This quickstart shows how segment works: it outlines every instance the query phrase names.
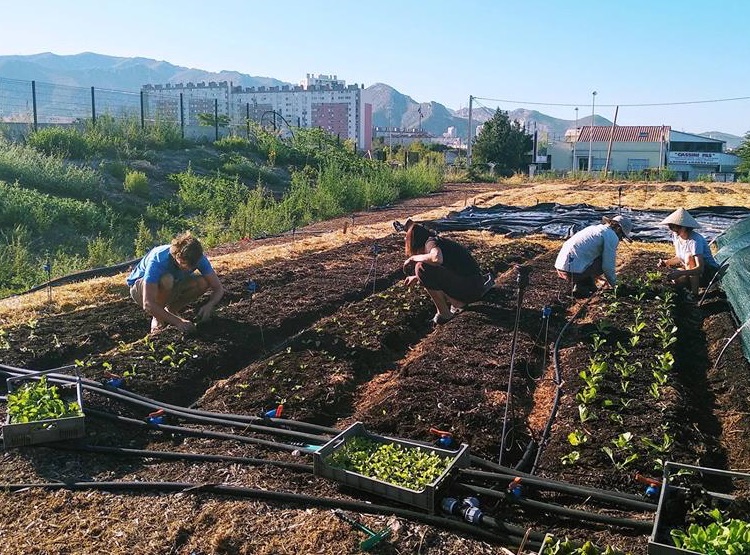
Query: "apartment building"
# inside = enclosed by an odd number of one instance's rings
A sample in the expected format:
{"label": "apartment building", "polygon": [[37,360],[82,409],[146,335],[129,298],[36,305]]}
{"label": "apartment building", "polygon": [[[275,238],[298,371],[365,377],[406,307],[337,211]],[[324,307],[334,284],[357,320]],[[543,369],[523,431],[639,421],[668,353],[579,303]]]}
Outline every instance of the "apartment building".
{"label": "apartment building", "polygon": [[198,113],[218,114],[229,118],[229,129],[241,135],[246,128],[249,120],[274,128],[283,135],[292,134],[295,128],[321,128],[340,138],[353,140],[359,150],[370,150],[372,142],[372,105],[363,101],[362,90],[365,86],[349,85],[335,76],[307,74],[306,78],[297,86],[253,87],[239,87],[225,81],[220,82],[155,85],[148,84],[142,87],[144,109],[147,119],[154,120],[160,118],[180,122],[191,136],[207,134],[205,126],[201,131]]}

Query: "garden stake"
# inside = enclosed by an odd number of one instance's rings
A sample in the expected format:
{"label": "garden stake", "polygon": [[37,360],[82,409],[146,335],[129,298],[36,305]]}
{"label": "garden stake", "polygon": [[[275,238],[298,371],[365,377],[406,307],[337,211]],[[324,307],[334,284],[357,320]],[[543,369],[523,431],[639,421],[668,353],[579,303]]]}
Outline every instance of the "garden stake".
{"label": "garden stake", "polygon": [[367,534],[369,537],[360,543],[360,548],[363,550],[368,551],[380,542],[389,538],[391,534],[391,528],[386,528],[377,533],[359,522],[343,513],[340,509],[335,509],[333,512],[336,516],[353,527]]}

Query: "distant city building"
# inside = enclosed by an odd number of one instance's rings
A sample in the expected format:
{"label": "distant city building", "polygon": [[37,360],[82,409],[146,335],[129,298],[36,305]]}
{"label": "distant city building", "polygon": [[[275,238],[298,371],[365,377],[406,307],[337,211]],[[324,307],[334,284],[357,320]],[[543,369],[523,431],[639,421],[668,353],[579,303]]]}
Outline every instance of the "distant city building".
{"label": "distant city building", "polygon": [[594,172],[606,170],[616,173],[625,173],[665,169],[676,171],[678,179],[686,181],[695,180],[704,175],[710,175],[714,180],[734,180],[734,173],[740,159],[735,155],[724,151],[725,141],[672,130],[670,126],[616,126],[586,126],[566,131],[563,141],[552,142],[548,145],[549,161],[552,170],[562,170],[589,171],[589,165]]}
{"label": "distant city building", "polygon": [[353,140],[360,150],[370,150],[372,140],[372,105],[363,101],[362,90],[358,85],[347,85],[335,76],[308,74],[299,86],[247,87],[234,86],[226,81],[218,82],[156,85],[146,84],[142,88],[145,117],[150,120],[163,119],[180,121],[194,133],[201,134],[196,127],[200,125],[199,114],[228,116],[230,129],[242,134],[248,120],[273,127],[283,134],[289,134],[295,128],[321,128],[340,138]]}

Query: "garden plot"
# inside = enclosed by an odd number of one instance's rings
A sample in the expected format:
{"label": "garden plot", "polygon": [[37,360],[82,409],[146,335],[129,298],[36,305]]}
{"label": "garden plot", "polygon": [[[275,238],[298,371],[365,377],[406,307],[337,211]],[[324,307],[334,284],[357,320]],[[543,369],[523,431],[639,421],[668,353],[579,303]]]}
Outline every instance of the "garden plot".
{"label": "garden plot", "polygon": [[[27,324],[6,330],[8,361],[19,366],[57,366],[82,361],[79,372],[100,380],[108,370],[121,375],[133,371],[125,387],[153,398],[228,413],[259,415],[283,403],[285,417],[343,428],[358,419],[375,433],[432,442],[431,427],[451,432],[456,441],[469,443],[473,454],[498,460],[509,374],[513,365],[512,407],[502,464],[512,466],[519,461],[530,438],[539,439],[540,425],[528,419],[550,400],[539,396],[549,387],[550,350],[568,315],[585,310],[564,334],[560,352],[565,393],[551,437],[540,458],[538,472],[541,476],[641,495],[645,486],[632,480],[635,471],[658,479],[660,461],[669,458],[712,466],[747,464],[730,452],[729,431],[711,408],[718,403],[742,413],[744,382],[733,375],[705,374],[724,335],[707,338],[701,325],[708,309],[712,320],[726,311],[719,297],[703,308],[665,301],[666,291],[647,276],[658,256],[636,251],[620,273],[624,285],[616,292],[569,304],[564,285],[551,268],[555,252],[533,241],[517,241],[495,248],[458,233],[451,235],[471,247],[481,266],[502,273],[496,289],[445,325],[433,329],[428,322],[435,308],[422,292],[401,287],[402,237],[392,235],[225,276],[228,294],[217,315],[216,326],[185,337],[169,329],[146,341],[141,338],[149,323],[140,310],[128,302],[75,314],[75,327],[41,321],[32,327]],[[0,496],[2,512],[9,516],[2,532],[55,552],[50,531],[30,525],[43,519],[67,542],[80,537],[81,526],[97,530],[97,552],[130,546],[131,551],[190,553],[275,553],[289,545],[306,546],[314,536],[335,552],[356,552],[358,535],[323,510],[201,496],[120,495],[66,492],[48,493],[33,491]],[[97,454],[88,456],[42,449],[11,452],[3,460],[4,482],[96,479],[169,480],[202,483],[228,482],[255,488],[300,492],[349,499],[361,496],[303,472],[235,464],[139,461]],[[271,458],[283,462],[306,462],[303,458],[255,446],[146,431],[91,419],[90,443]],[[483,499],[488,514],[563,537],[591,539],[645,554],[645,536]],[[496,553],[498,547],[401,520],[387,553]],[[514,263],[532,269],[517,315],[518,285]],[[720,368],[746,368],[743,359],[730,349]],[[155,511],[166,526],[137,525],[135,519]],[[99,525],[103,506],[120,524],[110,530]],[[371,249],[375,242],[383,248],[377,255],[377,282],[366,279],[375,257]],[[570,502],[565,496],[536,493],[529,487],[529,498]],[[590,364],[598,353],[608,366],[604,371]],[[75,527],[67,519],[66,505],[76,510]],[[255,280],[259,290],[250,296],[247,281]],[[515,346],[511,340],[517,317],[519,332]],[[656,338],[661,318],[664,335]],[[734,378],[733,393],[725,385]]]}

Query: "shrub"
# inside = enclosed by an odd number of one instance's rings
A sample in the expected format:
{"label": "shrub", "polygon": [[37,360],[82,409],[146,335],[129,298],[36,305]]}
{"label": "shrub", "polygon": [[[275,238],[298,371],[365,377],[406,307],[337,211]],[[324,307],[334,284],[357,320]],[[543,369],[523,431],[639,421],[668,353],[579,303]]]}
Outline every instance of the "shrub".
{"label": "shrub", "polygon": [[124,185],[125,191],[142,197],[148,197],[149,193],[148,178],[144,172],[132,170],[126,170]]}
{"label": "shrub", "polygon": [[70,158],[79,159],[85,158],[88,152],[86,140],[82,133],[75,128],[54,126],[40,129],[31,133],[27,140],[28,145],[48,155],[57,155]]}
{"label": "shrub", "polygon": [[246,152],[252,150],[252,145],[249,140],[238,136],[233,135],[231,136],[224,137],[214,142],[214,146],[221,152]]}

